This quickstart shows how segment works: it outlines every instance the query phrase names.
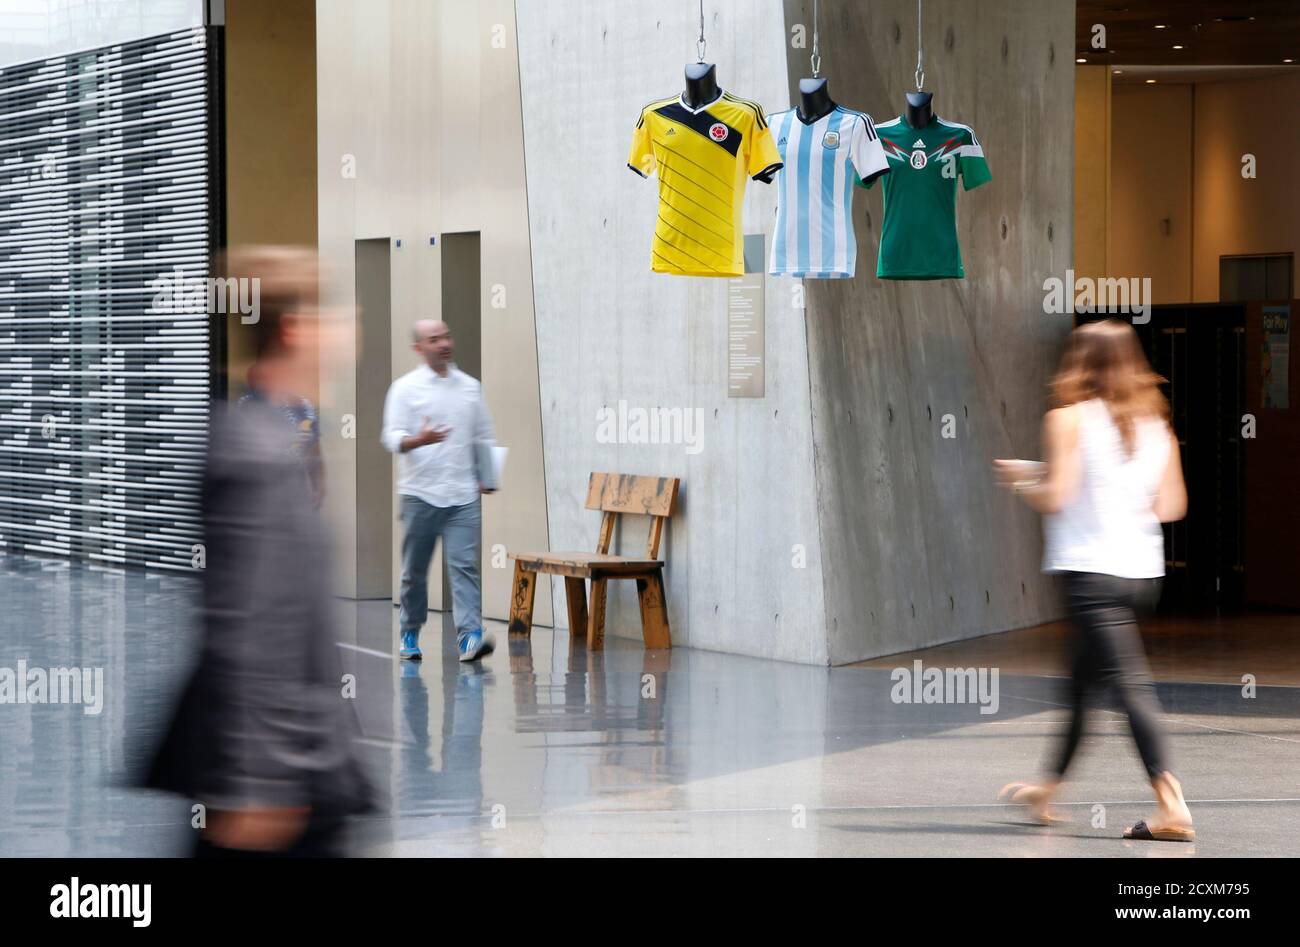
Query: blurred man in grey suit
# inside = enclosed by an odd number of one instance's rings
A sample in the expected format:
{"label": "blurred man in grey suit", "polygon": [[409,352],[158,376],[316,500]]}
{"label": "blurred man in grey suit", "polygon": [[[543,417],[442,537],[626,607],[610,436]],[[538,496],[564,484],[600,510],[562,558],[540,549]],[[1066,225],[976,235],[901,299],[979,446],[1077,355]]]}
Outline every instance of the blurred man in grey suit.
{"label": "blurred man in grey suit", "polygon": [[259,398],[234,409],[222,403],[214,406],[202,499],[206,564],[203,574],[202,641],[199,662],[146,779],[146,785],[179,793],[206,806],[206,824],[195,847],[198,854],[343,855],[347,818],[368,808],[373,794],[356,752],[357,720],[352,701],[343,695],[342,668],[331,621],[326,530],[314,505],[308,470],[297,447],[298,433],[280,408],[315,388],[322,350],[329,348],[318,306],[318,276],[314,255],[308,250],[264,247],[233,252],[226,263],[231,277],[260,280],[260,311],[254,325]]}

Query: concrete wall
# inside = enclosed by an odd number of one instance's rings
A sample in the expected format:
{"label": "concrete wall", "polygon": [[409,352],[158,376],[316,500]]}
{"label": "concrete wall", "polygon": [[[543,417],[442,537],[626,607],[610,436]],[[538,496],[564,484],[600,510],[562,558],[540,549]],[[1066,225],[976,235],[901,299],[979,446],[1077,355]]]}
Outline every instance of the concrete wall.
{"label": "concrete wall", "polygon": [[[931,0],[924,5],[925,72],[936,115],[974,126],[994,176],[990,184],[958,196],[959,233],[967,278],[963,281],[889,282],[873,278],[881,211],[879,188],[857,198],[855,218],[864,272],[852,281],[808,281],[807,325],[830,661],[839,663],[1040,622],[1060,614],[1052,584],[1040,575],[1039,520],[992,485],[991,459],[1006,456],[1036,457],[1046,382],[1073,317],[1043,315],[1043,280],[1071,266],[1074,73],[1074,4],[1066,0]],[[869,5],[841,0],[821,4],[821,66],[835,100],[885,121],[905,110],[904,92],[914,89],[916,5],[909,0],[880,0]],[[786,1],[786,26],[811,23],[812,2]],[[806,50],[790,50],[790,81],[810,74]],[[954,440],[940,436],[945,414],[957,423]]]}
{"label": "concrete wall", "polygon": [[[597,517],[581,508],[587,473],[595,468],[682,476],[685,502],[666,546],[671,619],[676,643],[798,661],[838,663],[1051,619],[1060,611],[1053,588],[1039,573],[1038,522],[992,486],[988,463],[998,455],[1036,456],[1044,386],[1072,318],[1042,315],[1042,280],[1071,266],[1072,197],[1073,131],[1073,5],[1067,1],[926,4],[929,82],[939,114],[974,125],[990,157],[994,183],[962,197],[961,234],[968,278],[960,283],[885,284],[872,276],[880,197],[858,195],[861,274],[850,282],[807,282],[807,310],[797,309],[792,281],[767,281],[767,392],[760,402],[725,398],[725,282],[651,275],[647,266],[656,190],[622,167],[633,123],[643,103],[681,89],[681,64],[694,60],[695,23],[690,10],[642,10],[589,0],[520,0],[518,17],[552,548],[592,548]],[[885,119],[901,110],[915,63],[913,4],[822,4],[822,66],[837,100]],[[722,85],[775,111],[788,106],[793,80],[807,72],[807,49],[786,48],[793,27],[810,23],[811,4],[718,3],[709,12],[706,34]],[[702,409],[705,449],[693,457],[674,445],[599,444],[596,435],[598,412],[623,400],[632,406]],[[751,184],[746,210],[746,232],[770,232],[775,195]],[[612,634],[637,635],[637,616],[627,589],[611,608]],[[556,134],[577,106],[583,111],[583,135]],[[940,438],[944,414],[955,416],[957,439]],[[793,567],[795,545],[808,549],[805,568]],[[625,551],[641,541],[640,531],[624,540]]]}
{"label": "concrete wall", "polygon": [[[675,644],[816,664],[827,662],[804,312],[794,309],[790,283],[768,279],[766,294],[766,397],[748,400],[727,398],[726,281],[651,274],[650,243],[656,216],[656,181],[644,181],[624,167],[634,126],[643,104],[682,90],[684,64],[696,61],[697,15],[693,4],[645,5],[578,0],[518,0],[517,14],[551,545],[553,549],[594,549],[600,515],[583,509],[588,475],[593,469],[682,477],[682,503],[661,551],[668,564],[666,582]],[[707,59],[717,64],[720,85],[773,111],[789,106],[780,0],[725,0],[706,4]],[[632,407],[698,410],[703,420],[702,451],[692,455],[680,444],[602,444],[597,439],[597,413],[622,401]],[[630,583],[615,583],[610,593],[609,634],[639,638],[639,617]],[[746,233],[770,233],[775,207],[773,188],[751,182],[744,205]],[[644,548],[644,520],[619,537],[622,552]],[[554,582],[557,621],[563,621],[562,589]]]}
{"label": "concrete wall", "polygon": [[[388,238],[392,243],[390,350],[379,362],[399,376],[418,364],[410,345],[410,325],[419,318],[446,318],[455,333],[457,322],[480,321],[484,391],[501,442],[511,450],[502,492],[484,500],[483,598],[485,615],[503,619],[509,612],[510,573],[500,550],[547,547],[546,513],[521,124],[513,3],[509,0],[464,3],[451,0],[318,0],[316,12],[320,250],[332,276],[329,298],[355,326],[355,244],[358,239]],[[346,596],[391,595],[392,589],[363,588],[357,577],[375,574],[356,561],[358,531],[368,528],[364,490],[392,498],[393,478],[360,477],[359,452],[383,451],[377,441],[382,419],[370,411],[356,417],[356,438],[339,437],[339,418],[358,409],[356,376],[346,373],[322,378],[323,447],[331,475],[330,516],[343,541],[337,588]],[[441,239],[442,233],[480,232],[483,286],[480,312],[441,313]],[[432,607],[441,608],[440,564],[435,561],[430,593]],[[347,364],[367,365],[364,349],[353,343]],[[549,601],[541,601],[537,620],[550,623]],[[393,528],[393,561],[401,529]]]}

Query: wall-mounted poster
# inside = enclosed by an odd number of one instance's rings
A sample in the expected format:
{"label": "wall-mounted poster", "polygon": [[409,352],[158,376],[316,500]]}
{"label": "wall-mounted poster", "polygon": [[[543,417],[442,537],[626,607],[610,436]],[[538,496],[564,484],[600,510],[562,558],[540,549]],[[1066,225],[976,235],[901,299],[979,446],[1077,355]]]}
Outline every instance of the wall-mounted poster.
{"label": "wall-mounted poster", "polygon": [[1263,334],[1261,360],[1262,405],[1265,409],[1289,409],[1289,342],[1290,306],[1264,306],[1263,311]]}

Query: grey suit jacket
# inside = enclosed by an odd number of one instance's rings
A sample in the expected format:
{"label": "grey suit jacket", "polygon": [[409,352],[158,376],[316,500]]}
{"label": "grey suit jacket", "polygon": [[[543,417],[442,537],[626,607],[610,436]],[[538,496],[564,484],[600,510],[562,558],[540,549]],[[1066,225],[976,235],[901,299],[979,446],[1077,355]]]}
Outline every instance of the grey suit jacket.
{"label": "grey suit jacket", "polygon": [[327,532],[311,501],[305,469],[294,449],[295,436],[279,410],[258,402],[237,407],[215,405],[202,493],[206,566],[203,574],[202,643],[198,663],[144,781],[147,786],[176,792],[216,809],[309,806],[325,814],[349,814],[369,809],[373,796],[354,743],[360,731],[352,700],[343,696],[342,668],[330,615]]}

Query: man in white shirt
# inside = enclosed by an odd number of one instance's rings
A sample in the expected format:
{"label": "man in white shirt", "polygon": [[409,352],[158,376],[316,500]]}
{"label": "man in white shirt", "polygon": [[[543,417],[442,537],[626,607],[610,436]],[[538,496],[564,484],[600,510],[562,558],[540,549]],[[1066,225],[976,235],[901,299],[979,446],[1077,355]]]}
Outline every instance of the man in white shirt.
{"label": "man in white shirt", "polygon": [[426,363],[393,382],[385,401],[382,441],[387,450],[399,455],[398,491],[403,525],[401,604],[399,619],[402,658],[416,660],[422,657],[417,638],[428,613],[427,588],[429,565],[439,536],[443,537],[443,551],[449,572],[460,662],[473,661],[491,652],[494,642],[482,629],[480,569],[481,493],[486,492],[477,473],[475,443],[494,444],[492,425],[478,381],[458,369],[452,360],[454,344],[449,327],[442,321],[423,320],[414,325],[414,349]]}

